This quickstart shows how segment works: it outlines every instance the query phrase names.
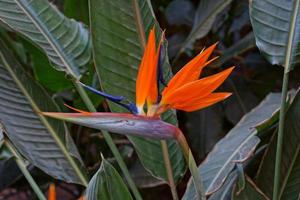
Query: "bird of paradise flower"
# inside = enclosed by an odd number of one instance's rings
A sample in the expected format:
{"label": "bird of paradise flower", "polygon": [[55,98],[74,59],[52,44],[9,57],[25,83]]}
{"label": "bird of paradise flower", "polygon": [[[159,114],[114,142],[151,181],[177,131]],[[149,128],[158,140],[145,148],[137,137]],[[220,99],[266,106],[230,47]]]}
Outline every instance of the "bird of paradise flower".
{"label": "bird of paradise flower", "polygon": [[132,114],[126,113],[89,112],[70,107],[79,113],[65,113],[43,112],[44,115],[89,127],[121,134],[130,135],[134,135],[159,139],[176,139],[180,145],[191,172],[199,199],[205,199],[205,195],[202,184],[196,164],[186,140],[180,129],[175,126],[161,120],[159,116],[163,113],[170,109],[175,109],[189,112],[205,108],[229,97],[232,93],[224,92],[214,92],[226,79],[235,67],[232,67],[213,75],[199,79],[199,77],[204,67],[211,63],[215,58],[208,60],[216,46],[215,44],[204,50],[189,62],[177,73],[174,76],[160,94],[160,83],[164,83],[162,76],[162,38],[157,48],[156,45],[155,31],[153,27],[149,34],[148,40],[139,69],[136,82],[136,103],[131,102],[122,96],[114,96],[94,89],[81,83],[84,87],[129,110]]}

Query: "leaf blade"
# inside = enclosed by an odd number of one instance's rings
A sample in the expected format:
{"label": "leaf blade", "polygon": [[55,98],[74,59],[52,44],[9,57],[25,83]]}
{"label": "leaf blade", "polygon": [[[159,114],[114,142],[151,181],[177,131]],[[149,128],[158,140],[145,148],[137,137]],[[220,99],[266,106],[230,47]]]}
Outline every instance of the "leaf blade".
{"label": "leaf blade", "polygon": [[[256,135],[257,131],[254,127],[264,121],[269,120],[273,117],[275,112],[278,111],[280,104],[280,94],[276,93],[271,94],[267,96],[263,102],[258,106],[242,118],[238,124],[222,139],[216,144],[214,148],[209,154],[205,160],[198,168],[202,177],[203,182],[206,189],[206,194],[211,194],[218,190],[222,185],[228,176],[235,166],[235,162],[239,163],[243,162],[250,157],[260,140]],[[191,199],[195,198],[195,193],[193,184],[190,184],[184,195],[183,200]]]}
{"label": "leaf blade", "polygon": [[103,158],[101,165],[99,169],[95,174],[90,181],[86,190],[86,196],[88,200],[99,200],[97,199],[106,200],[117,199],[132,200],[132,198],[129,191],[123,181],[121,177],[116,170],[109,162],[104,159]]}
{"label": "leaf blade", "polygon": [[[262,53],[271,64],[284,66],[290,63],[290,69],[287,69],[288,71],[300,62],[299,54],[300,38],[300,21],[299,16],[300,10],[299,5],[299,1],[291,1],[283,0],[285,1],[273,0],[269,1],[263,0],[253,0],[250,4],[250,17],[253,29],[254,34],[256,39],[256,44]],[[287,59],[289,63],[284,62],[286,61],[286,56],[291,56],[291,58]],[[298,3],[294,6],[293,2]],[[289,53],[289,49],[291,52]]]}
{"label": "leaf blade", "polygon": [[[81,159],[72,140],[67,132],[63,123],[47,119],[36,112],[41,112],[41,110],[58,110],[57,106],[43,89],[38,85],[27,75],[2,41],[0,41],[0,79],[1,85],[0,89],[2,94],[0,98],[0,118],[4,125],[8,136],[23,156],[33,164],[52,176],[67,182],[71,182],[81,184],[85,183],[81,180],[85,177],[84,168]],[[77,170],[82,170],[79,175],[74,166],[78,168]],[[69,158],[65,154],[69,152]],[[74,162],[74,165],[69,162]]]}
{"label": "leaf blade", "polygon": [[91,52],[89,36],[83,25],[71,19],[66,18],[62,13],[57,10],[52,4],[45,0],[30,1],[26,0],[16,0],[9,2],[2,0],[0,2],[1,11],[0,9],[0,20],[13,29],[17,31],[36,44],[45,52],[55,68],[60,71],[64,71],[74,77],[79,79],[80,73],[83,69],[82,67],[90,60]]}
{"label": "leaf blade", "polygon": [[[297,199],[299,194],[297,191],[300,185],[299,183],[300,177],[297,172],[300,162],[299,158],[300,154],[299,147],[300,149],[299,140],[300,142],[299,133],[299,127],[297,119],[299,119],[300,97],[299,90],[287,111],[286,115],[284,136],[282,150],[282,166],[280,172],[281,181],[280,184],[280,191],[279,195],[282,196],[282,199]],[[275,169],[274,168],[274,161],[275,161],[277,137],[274,135],[264,156],[256,178],[256,183],[267,196],[271,197],[273,189],[272,185],[274,181],[273,173]]]}

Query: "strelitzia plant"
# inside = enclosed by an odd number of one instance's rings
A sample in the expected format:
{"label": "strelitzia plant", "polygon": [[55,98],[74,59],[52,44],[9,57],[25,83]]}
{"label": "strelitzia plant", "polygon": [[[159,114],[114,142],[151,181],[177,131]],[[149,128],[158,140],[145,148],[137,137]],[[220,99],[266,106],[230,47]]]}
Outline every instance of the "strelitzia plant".
{"label": "strelitzia plant", "polygon": [[[205,195],[195,161],[184,135],[179,128],[160,119],[161,114],[171,109],[183,110],[189,112],[205,108],[229,97],[232,93],[224,92],[214,92],[226,79],[235,67],[232,67],[213,75],[200,79],[198,79],[204,67],[211,63],[215,58],[208,60],[217,44],[215,44],[204,50],[188,63],[166,84],[162,77],[162,47],[163,35],[157,47],[156,42],[155,31],[153,27],[149,34],[148,40],[138,72],[136,83],[136,104],[121,96],[114,96],[95,89],[81,83],[85,88],[102,96],[109,100],[114,102],[127,109],[130,113],[125,113],[89,112],[70,107],[79,113],[62,113],[44,112],[43,114],[47,116],[67,121],[92,128],[103,130],[126,135],[133,135],[158,139],[176,139],[180,145],[191,172],[199,199],[205,199]],[[160,92],[160,85],[165,85],[164,89]]]}

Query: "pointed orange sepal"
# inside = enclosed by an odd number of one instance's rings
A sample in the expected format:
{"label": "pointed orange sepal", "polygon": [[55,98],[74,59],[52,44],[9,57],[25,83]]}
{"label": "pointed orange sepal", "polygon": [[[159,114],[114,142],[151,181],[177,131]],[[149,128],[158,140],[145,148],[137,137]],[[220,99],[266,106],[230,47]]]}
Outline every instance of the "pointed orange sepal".
{"label": "pointed orange sepal", "polygon": [[218,88],[226,79],[230,74],[234,68],[235,67],[230,68],[216,74],[188,83],[170,92],[162,98],[162,104],[171,105],[171,107],[177,103],[183,104],[187,104],[194,99],[202,98],[208,95]]}
{"label": "pointed orange sepal", "polygon": [[156,71],[156,63],[155,59],[156,55],[156,47],[155,30],[156,29],[152,28],[149,34],[148,40],[144,53],[138,72],[138,74],[136,82],[136,103],[139,110],[140,111],[142,110],[148,95],[149,95],[150,88],[153,87],[153,77]]}
{"label": "pointed orange sepal", "polygon": [[215,59],[215,58],[207,62],[207,60],[210,56],[217,45],[217,43],[215,43],[205,50],[200,53],[183,67],[180,71],[176,73],[176,74],[170,81],[168,85],[163,92],[162,95],[167,95],[174,90],[179,87],[185,84],[198,79],[203,68],[206,66]]}
{"label": "pointed orange sepal", "polygon": [[85,111],[78,109],[66,104],[63,105],[65,106],[72,110],[86,115],[90,115],[91,113],[92,112]]}
{"label": "pointed orange sepal", "polygon": [[83,196],[82,196],[77,199],[79,200],[85,200],[87,199]]}
{"label": "pointed orange sepal", "polygon": [[160,56],[162,49],[163,42],[165,38],[165,32],[163,31],[161,35],[161,37],[156,53],[154,60],[153,73],[152,77],[151,84],[148,95],[147,96],[147,115],[152,115],[150,111],[154,109],[152,108],[157,102],[159,90],[158,92],[158,73],[159,67],[163,67],[161,66],[157,66],[163,63],[159,63],[160,61]]}
{"label": "pointed orange sepal", "polygon": [[56,191],[55,184],[51,183],[53,184],[50,184],[48,194],[48,200],[56,200]]}
{"label": "pointed orange sepal", "polygon": [[202,109],[219,102],[229,97],[233,93],[213,93],[203,98],[195,99],[189,102],[183,103],[176,103],[172,106],[176,109],[181,110],[188,112],[192,112],[193,111]]}

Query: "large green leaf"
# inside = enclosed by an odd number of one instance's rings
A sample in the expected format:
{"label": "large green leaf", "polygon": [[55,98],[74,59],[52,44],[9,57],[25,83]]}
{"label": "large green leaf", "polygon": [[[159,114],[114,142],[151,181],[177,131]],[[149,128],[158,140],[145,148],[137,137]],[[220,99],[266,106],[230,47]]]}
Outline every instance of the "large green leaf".
{"label": "large green leaf", "polygon": [[22,34],[32,41],[45,51],[53,65],[57,70],[64,71],[72,76],[78,78],[80,75],[81,68],[90,60],[91,51],[89,34],[82,24],[67,18],[61,13],[50,3],[46,0],[0,0],[0,21]]}
{"label": "large green leaf", "polygon": [[72,88],[73,84],[72,83],[66,76],[64,72],[58,71],[52,67],[51,63],[49,63],[48,57],[41,51],[33,45],[26,41],[24,41],[23,44],[28,52],[30,56],[32,62],[33,70],[36,80],[48,89],[54,92],[56,92]]}
{"label": "large green leaf", "polygon": [[87,200],[115,200],[119,199],[126,200],[132,200],[131,194],[130,193],[123,181],[121,177],[116,170],[109,162],[104,159],[103,159],[101,165],[99,169],[95,174],[90,181],[86,190],[86,194]]}
{"label": "large green leaf", "polygon": [[[287,46],[290,40],[292,46],[290,56],[291,56],[290,63],[292,67],[300,63],[300,19],[299,12],[300,14],[299,1],[297,0],[251,0],[250,3],[250,16],[252,25],[256,40],[256,44],[263,54],[267,59],[270,63],[284,66],[284,62],[286,55]],[[294,16],[294,20],[292,20]]]}
{"label": "large green leaf", "polygon": [[20,65],[12,55],[6,45],[0,40],[0,120],[3,124],[8,137],[27,160],[31,163],[50,175],[67,182],[85,184],[84,169],[79,155],[74,144],[63,123],[55,120],[45,118],[38,112],[58,110],[57,106],[46,92],[26,74]]}
{"label": "large green leaf", "polygon": [[[299,172],[300,162],[300,126],[299,122],[300,116],[300,95],[299,90],[293,101],[286,114],[285,128],[282,149],[282,155],[280,177],[280,193],[281,199],[285,199],[287,200],[294,199],[298,199],[299,195],[300,187],[300,176]],[[270,197],[272,196],[273,185],[274,179],[274,166],[275,162],[277,137],[275,136],[270,143],[259,170],[256,181],[258,186]]]}
{"label": "large green leaf", "polygon": [[[199,167],[199,168],[206,192],[206,194],[211,194],[218,190],[222,185],[230,173],[235,167],[237,162],[240,163],[246,161],[252,154],[260,140],[256,135],[258,130],[255,127],[259,124],[263,123],[277,116],[273,114],[279,109],[280,103],[280,94],[276,93],[272,93],[267,96],[264,101],[261,102],[260,105],[255,108],[250,112],[244,116],[236,126],[221,140],[215,145],[214,149],[210,152],[205,160]],[[190,179],[189,184],[183,199],[187,200],[191,200],[196,198],[194,187]]]}
{"label": "large green leaf", "polygon": [[[146,42],[146,35],[156,22],[150,2],[146,0],[136,0],[130,1],[118,0],[114,1],[104,0],[90,0],[91,22],[91,28],[96,66],[98,72],[101,79],[103,90],[109,93],[126,96],[134,102],[135,96],[135,82],[137,74],[137,70],[139,66],[143,52],[143,48]],[[161,146],[159,141],[141,138],[129,137],[133,144],[143,165],[155,176],[167,180],[167,176],[164,164]],[[171,164],[173,168],[174,175],[176,183],[183,176],[186,166],[180,147],[174,140],[168,142]],[[163,118],[169,122],[176,123],[176,117],[174,112],[168,112]],[[171,75],[169,65],[165,62],[164,70],[167,81]],[[113,112],[124,112],[124,110],[114,104],[110,103],[110,107]],[[159,32],[159,27],[156,31]]]}
{"label": "large green leaf", "polygon": [[179,53],[183,52],[184,51],[192,45],[196,39],[199,39],[205,36],[210,30],[218,14],[230,4],[232,0],[213,0],[215,1],[207,0],[201,0],[199,4],[195,15],[193,27],[186,40],[183,44]]}

